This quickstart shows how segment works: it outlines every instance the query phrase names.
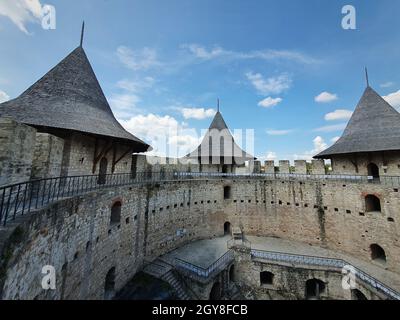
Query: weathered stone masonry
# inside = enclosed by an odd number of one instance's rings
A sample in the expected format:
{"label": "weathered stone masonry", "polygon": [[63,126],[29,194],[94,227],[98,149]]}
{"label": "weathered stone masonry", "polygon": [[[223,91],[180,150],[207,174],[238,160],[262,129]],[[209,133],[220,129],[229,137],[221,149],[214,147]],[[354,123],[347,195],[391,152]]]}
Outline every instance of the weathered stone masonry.
{"label": "weathered stone masonry", "polygon": [[[399,199],[393,189],[375,185],[368,186],[370,192],[380,194],[385,203],[381,213],[364,213],[362,194],[366,189],[365,185],[354,184],[311,182],[255,181],[231,180],[231,199],[224,199],[223,188],[228,181],[202,181],[168,182],[143,186],[133,186],[92,193],[73,199],[63,200],[24,218],[17,226],[18,233],[22,234],[12,246],[12,250],[5,249],[10,238],[3,240],[3,248],[2,299],[32,299],[36,298],[55,299],[102,299],[104,295],[104,283],[106,274],[112,267],[116,268],[115,290],[119,289],[142,267],[144,260],[151,260],[191,241],[223,235],[223,223],[228,221],[248,235],[281,237],[325,247],[347,253],[370,262],[369,245],[377,243],[385,249],[387,257],[386,269],[399,273],[400,253],[398,242],[398,216]],[[58,279],[57,290],[45,292],[41,287],[41,267],[50,264],[56,267]],[[122,202],[120,223],[110,225],[111,206],[116,199]],[[393,218],[393,222],[386,220],[389,216]]]}

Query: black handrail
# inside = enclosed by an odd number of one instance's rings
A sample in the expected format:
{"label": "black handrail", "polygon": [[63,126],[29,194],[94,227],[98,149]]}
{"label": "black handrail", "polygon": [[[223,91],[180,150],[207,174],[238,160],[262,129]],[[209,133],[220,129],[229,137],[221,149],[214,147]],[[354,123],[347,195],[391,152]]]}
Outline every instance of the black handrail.
{"label": "black handrail", "polygon": [[57,177],[44,179],[34,180],[0,187],[0,225],[6,226],[7,222],[32,211],[63,198],[71,197],[83,194],[89,192],[106,188],[145,183],[154,183],[172,181],[199,180],[220,180],[227,179],[234,180],[247,179],[257,180],[322,181],[341,181],[353,183],[378,183],[398,187],[400,186],[400,177],[396,176],[381,176],[379,180],[367,176],[345,175],[314,175],[266,173],[244,174],[209,172],[210,173],[199,172],[156,171],[158,172],[145,171],[134,173],[121,173],[102,175],[89,175]]}
{"label": "black handrail", "polygon": [[226,267],[227,264],[234,260],[234,254],[232,250],[228,250],[228,251],[224,253],[221,257],[211,264],[206,268],[196,265],[192,263],[179,258],[175,258],[176,268],[182,271],[186,274],[198,280],[203,281],[208,279],[216,274]]}

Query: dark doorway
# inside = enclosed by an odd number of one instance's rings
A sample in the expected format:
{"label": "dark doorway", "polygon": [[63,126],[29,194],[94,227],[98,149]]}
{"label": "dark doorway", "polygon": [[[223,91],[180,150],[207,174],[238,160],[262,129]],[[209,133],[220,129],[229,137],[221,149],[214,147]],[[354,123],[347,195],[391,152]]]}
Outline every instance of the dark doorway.
{"label": "dark doorway", "polygon": [[222,168],[222,173],[226,174],[227,172],[228,174],[228,165],[223,165]]}
{"label": "dark doorway", "polygon": [[260,284],[263,285],[272,285],[273,283],[274,274],[270,272],[266,271],[262,271],[264,272],[260,272]]}
{"label": "dark doorway", "polygon": [[325,284],[323,281],[316,279],[311,279],[306,282],[306,299],[311,300],[318,300],[320,299],[320,295],[325,291]]}
{"label": "dark doorway", "polygon": [[367,212],[381,212],[381,206],[380,199],[377,197],[373,195],[367,195],[365,198],[366,213]]}
{"label": "dark doorway", "polygon": [[368,172],[368,176],[372,176],[374,180],[379,180],[380,175],[379,174],[379,169],[377,165],[373,163],[369,163],[367,167]]}
{"label": "dark doorway", "polygon": [[210,296],[209,294],[210,300],[220,300],[221,298],[221,286],[219,282],[216,282],[213,286],[210,292]]}
{"label": "dark doorway", "polygon": [[352,289],[351,292],[351,299],[354,300],[369,300],[366,297],[360,290],[356,289]]}
{"label": "dark doorway", "polygon": [[110,300],[114,297],[115,293],[115,267],[112,267],[108,272],[105,279],[105,286],[104,299],[106,300]]}
{"label": "dark doorway", "polygon": [[225,222],[224,225],[224,235],[231,235],[231,223],[229,222]]}
{"label": "dark doorway", "polygon": [[106,158],[104,157],[103,157],[100,162],[99,172],[98,179],[98,184],[104,184],[106,183],[107,169],[108,162]]}
{"label": "dark doorway", "polygon": [[373,260],[382,263],[386,263],[386,256],[385,252],[383,248],[377,244],[373,244],[370,246],[371,258]]}
{"label": "dark doorway", "polygon": [[229,281],[232,282],[233,282],[235,277],[234,276],[235,270],[234,265],[232,265],[229,270]]}
{"label": "dark doorway", "polygon": [[112,225],[119,224],[121,219],[121,213],[122,203],[119,201],[118,201],[114,203],[111,209],[110,224]]}
{"label": "dark doorway", "polygon": [[224,199],[227,200],[231,198],[231,187],[229,186],[225,186],[224,189]]}

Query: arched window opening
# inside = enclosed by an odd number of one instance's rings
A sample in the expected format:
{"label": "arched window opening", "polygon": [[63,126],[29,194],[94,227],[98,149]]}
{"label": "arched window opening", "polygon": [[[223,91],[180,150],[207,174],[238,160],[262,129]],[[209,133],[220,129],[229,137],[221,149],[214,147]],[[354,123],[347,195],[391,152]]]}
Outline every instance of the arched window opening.
{"label": "arched window opening", "polygon": [[351,292],[351,299],[354,300],[369,300],[366,297],[360,290],[356,289],[352,289]]}
{"label": "arched window opening", "polygon": [[232,265],[229,270],[229,281],[232,282],[234,281],[235,277],[235,269],[234,265]]}
{"label": "arched window opening", "polygon": [[226,200],[231,198],[231,187],[229,186],[225,186],[224,189],[224,199]]}
{"label": "arched window opening", "polygon": [[323,294],[325,290],[325,283],[322,281],[318,279],[311,279],[306,282],[306,299],[311,300],[319,300],[321,296],[321,294]]}
{"label": "arched window opening", "polygon": [[367,195],[365,198],[365,202],[366,212],[381,212],[381,203],[379,198],[373,195]]}
{"label": "arched window opening", "polygon": [[382,263],[386,263],[386,254],[383,248],[377,244],[372,244],[370,247],[371,255],[371,259],[378,262]]}
{"label": "arched window opening", "polygon": [[107,169],[108,163],[107,158],[103,157],[100,161],[99,173],[98,178],[98,184],[105,184],[106,182],[107,173]]}
{"label": "arched window opening", "polygon": [[115,267],[112,267],[108,272],[106,275],[105,282],[105,288],[104,299],[106,300],[110,300],[114,297],[115,293]]}
{"label": "arched window opening", "polygon": [[264,271],[260,273],[260,284],[263,285],[271,285],[273,284],[274,274],[270,272],[266,271]]}
{"label": "arched window opening", "polygon": [[116,201],[111,208],[111,212],[110,223],[112,225],[119,224],[121,220],[121,210],[122,204],[120,201]]}
{"label": "arched window opening", "polygon": [[379,170],[378,166],[374,163],[371,163],[367,165],[368,175],[369,176],[373,177],[373,180],[379,180],[380,174],[379,175]]}
{"label": "arched window opening", "polygon": [[210,292],[209,298],[211,299],[209,300],[220,300],[221,298],[221,286],[219,282],[216,282],[213,286]]}
{"label": "arched window opening", "polygon": [[229,222],[225,222],[224,225],[224,235],[231,235],[231,223]]}

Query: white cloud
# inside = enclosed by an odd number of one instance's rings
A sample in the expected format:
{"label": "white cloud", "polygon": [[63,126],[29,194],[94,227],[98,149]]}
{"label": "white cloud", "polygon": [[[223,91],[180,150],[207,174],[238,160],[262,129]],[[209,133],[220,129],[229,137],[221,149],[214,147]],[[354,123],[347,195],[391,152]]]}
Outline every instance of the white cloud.
{"label": "white cloud", "polygon": [[125,46],[119,46],[117,49],[117,55],[119,59],[127,68],[135,71],[140,70],[144,70],[149,69],[153,67],[158,67],[163,64],[158,60],[156,50],[151,48],[146,47],[140,50],[135,51]]}
{"label": "white cloud", "polygon": [[275,160],[277,159],[277,155],[276,152],[270,151],[268,151],[266,156],[265,159],[266,160]]}
{"label": "white cloud", "polygon": [[391,81],[387,82],[386,82],[380,85],[380,87],[384,88],[388,88],[393,86],[394,84],[394,82],[389,82]]}
{"label": "white cloud", "polygon": [[321,136],[317,136],[313,141],[313,145],[314,147],[312,150],[304,152],[304,153],[299,155],[297,154],[296,154],[292,157],[296,160],[312,160],[313,156],[314,156],[323,151],[326,149],[327,149],[328,145],[327,144]]}
{"label": "white cloud", "polygon": [[317,103],[327,103],[332,102],[338,99],[337,95],[327,92],[323,92],[314,98]]}
{"label": "white cloud", "polygon": [[154,114],[150,114],[146,115],[138,115],[126,120],[120,120],[120,121],[124,128],[133,134],[143,139],[151,145],[155,149],[149,154],[154,155],[176,157],[180,157],[185,155],[192,151],[199,145],[200,141],[195,130],[186,128],[184,124],[179,122],[174,118],[168,115],[163,116]]}
{"label": "white cloud", "polygon": [[336,143],[340,138],[341,137],[337,136],[335,137],[330,140],[332,144],[333,143]]}
{"label": "white cloud", "polygon": [[396,108],[400,108],[400,89],[399,91],[391,93],[388,95],[383,97],[392,107]]}
{"label": "white cloud", "polygon": [[217,112],[213,109],[197,108],[178,108],[179,110],[182,114],[185,119],[191,119],[202,120],[204,119],[213,117],[216,113]]}
{"label": "white cloud", "polygon": [[339,109],[325,115],[325,120],[327,121],[342,120],[346,120],[350,119],[353,113],[352,111],[343,109]]}
{"label": "white cloud", "polygon": [[130,117],[134,113],[140,112],[142,110],[136,105],[141,99],[137,95],[129,93],[124,93],[122,94],[113,94],[109,100],[110,105],[116,117],[120,119],[126,119]]}
{"label": "white cloud", "polygon": [[275,98],[267,97],[267,98],[259,102],[258,105],[259,106],[266,108],[270,108],[275,106],[279,104],[279,103],[283,101],[281,98]]}
{"label": "white cloud", "polygon": [[27,30],[25,25],[28,23],[39,23],[42,17],[42,6],[39,0],[12,0],[10,1],[6,0],[2,0],[0,3],[0,15],[8,17],[23,33],[29,34],[28,30]]}
{"label": "white cloud", "polygon": [[117,82],[116,86],[121,89],[131,92],[137,93],[143,91],[141,90],[152,88],[155,82],[155,78],[147,76],[140,80],[132,80],[124,79]]}
{"label": "white cloud", "polygon": [[313,130],[315,132],[331,132],[340,131],[345,129],[347,124],[345,123],[340,123],[340,124],[324,126]]}
{"label": "white cloud", "polygon": [[292,130],[268,130],[266,131],[268,135],[275,136],[280,136],[289,134],[294,131]]}
{"label": "white cloud", "polygon": [[327,148],[328,146],[325,142],[323,138],[321,136],[317,136],[313,141],[314,147],[315,148],[311,151],[316,154],[321,152]]}
{"label": "white cloud", "polygon": [[0,103],[2,103],[8,101],[10,99],[9,95],[5,92],[1,90],[0,91]]}
{"label": "white cloud", "polygon": [[296,51],[284,50],[275,50],[271,49],[251,51],[247,52],[239,52],[227,50],[219,46],[214,46],[211,48],[207,48],[201,45],[197,44],[183,44],[180,48],[186,49],[196,58],[204,60],[209,60],[224,57],[222,58],[229,59],[236,59],[240,60],[249,59],[258,59],[270,61],[275,60],[285,60],[292,61],[305,64],[312,64],[319,63],[320,61],[304,54]]}
{"label": "white cloud", "polygon": [[292,81],[287,74],[282,74],[277,77],[271,77],[266,79],[259,73],[247,72],[246,76],[259,93],[264,95],[273,94],[279,94],[284,91],[290,88]]}
{"label": "white cloud", "polygon": [[182,47],[180,48],[187,49],[188,49],[190,53],[191,53],[197,58],[203,59],[205,60],[209,60],[223,55],[230,54],[230,52],[226,51],[220,47],[216,46],[211,49],[207,49],[204,47],[197,44],[184,44],[180,46]]}

